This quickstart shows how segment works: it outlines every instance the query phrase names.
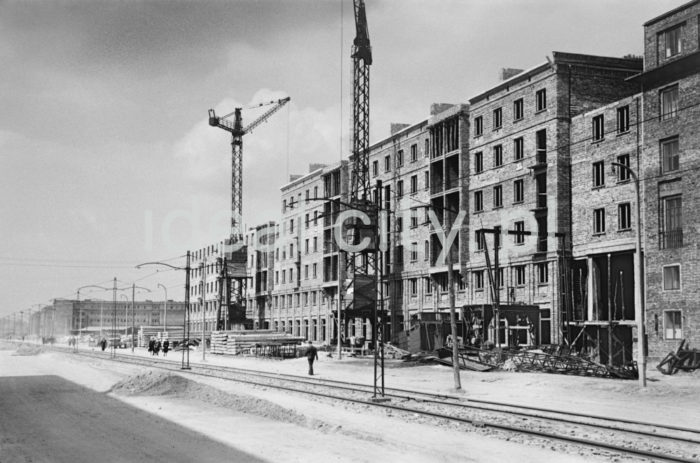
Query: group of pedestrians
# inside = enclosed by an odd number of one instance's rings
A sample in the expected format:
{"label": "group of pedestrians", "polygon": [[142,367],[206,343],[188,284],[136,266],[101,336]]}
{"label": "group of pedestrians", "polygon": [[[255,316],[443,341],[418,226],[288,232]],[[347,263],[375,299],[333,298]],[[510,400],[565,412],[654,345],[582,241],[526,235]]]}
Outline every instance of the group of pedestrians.
{"label": "group of pedestrians", "polygon": [[157,339],[153,338],[149,341],[148,350],[152,356],[158,356],[161,349],[165,358],[170,348],[170,344],[168,340],[164,340],[162,343]]}

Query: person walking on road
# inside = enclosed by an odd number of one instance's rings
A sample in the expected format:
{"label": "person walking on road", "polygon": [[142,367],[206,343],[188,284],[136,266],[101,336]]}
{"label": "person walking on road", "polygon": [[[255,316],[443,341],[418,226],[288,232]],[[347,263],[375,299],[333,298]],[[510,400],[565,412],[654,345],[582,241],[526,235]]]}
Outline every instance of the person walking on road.
{"label": "person walking on road", "polygon": [[161,344],[160,340],[156,340],[154,344],[154,355],[158,356],[161,348]]}
{"label": "person walking on road", "polygon": [[169,341],[167,340],[166,339],[163,343],[162,348],[164,356],[165,357],[166,357],[169,349]]}
{"label": "person walking on road", "polygon": [[107,344],[107,342],[105,338],[102,338],[101,342],[100,340],[101,350],[104,351],[105,351]]}
{"label": "person walking on road", "polygon": [[313,368],[313,364],[314,360],[318,360],[318,355],[317,350],[313,345],[311,341],[308,341],[308,348],[306,353],[307,361],[308,359],[309,369],[308,374],[310,375],[314,375]]}
{"label": "person walking on road", "polygon": [[149,341],[148,348],[148,352],[150,352],[152,356],[154,355],[154,351],[155,341],[152,337]]}

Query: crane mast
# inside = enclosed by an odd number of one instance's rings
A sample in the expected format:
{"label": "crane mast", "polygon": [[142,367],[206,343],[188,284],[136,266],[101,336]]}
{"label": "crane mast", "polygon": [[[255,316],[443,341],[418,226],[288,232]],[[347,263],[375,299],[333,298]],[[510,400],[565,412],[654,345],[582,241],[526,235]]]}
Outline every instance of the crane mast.
{"label": "crane mast", "polygon": [[354,7],[356,30],[356,36],[353,42],[352,53],[353,67],[353,157],[351,182],[351,198],[356,201],[365,200],[369,197],[370,188],[369,169],[369,136],[370,66],[372,62],[372,55],[368,31],[364,0],[354,0]]}

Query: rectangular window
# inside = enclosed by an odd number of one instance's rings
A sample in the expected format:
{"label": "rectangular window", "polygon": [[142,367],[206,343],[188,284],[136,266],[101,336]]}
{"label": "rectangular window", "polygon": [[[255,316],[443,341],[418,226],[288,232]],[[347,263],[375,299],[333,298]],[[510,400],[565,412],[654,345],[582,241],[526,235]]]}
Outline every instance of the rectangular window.
{"label": "rectangular window", "polygon": [[593,210],[593,234],[601,234],[605,233],[605,209],[603,208]]}
{"label": "rectangular window", "polygon": [[514,185],[513,202],[516,203],[522,203],[524,200],[524,181],[522,179],[514,181]]}
{"label": "rectangular window", "polygon": [[425,189],[428,190],[430,186],[430,176],[429,171],[425,171],[424,174],[424,179]]}
{"label": "rectangular window", "polygon": [[484,272],[485,271],[482,270],[478,271],[474,271],[473,273],[475,290],[479,291],[484,289]]}
{"label": "rectangular window", "polygon": [[479,230],[475,231],[475,250],[478,251],[483,251],[485,248],[485,236],[483,231]]}
{"label": "rectangular window", "polygon": [[525,265],[519,265],[521,266],[516,266],[514,267],[515,277],[515,282],[516,286],[525,286],[526,282],[526,272]]}
{"label": "rectangular window", "polygon": [[412,144],[410,148],[411,156],[411,162],[415,162],[419,159],[418,158],[417,144]]}
{"label": "rectangular window", "polygon": [[549,283],[548,282],[548,264],[546,263],[538,263],[537,266],[537,281],[540,285]]}
{"label": "rectangular window", "polygon": [[661,160],[662,173],[670,172],[679,170],[679,141],[677,137],[660,142]]}
{"label": "rectangular window", "polygon": [[430,146],[430,142],[428,138],[426,138],[424,144],[424,157],[428,157],[429,155]]}
{"label": "rectangular window", "polygon": [[410,189],[411,187],[411,194],[416,194],[418,190],[417,175],[413,175],[410,180],[411,184]]}
{"label": "rectangular window", "polygon": [[536,111],[542,111],[546,109],[547,107],[546,93],[546,89],[542,89],[536,92]]}
{"label": "rectangular window", "polygon": [[617,129],[618,133],[623,133],[629,131],[630,126],[629,115],[629,105],[617,108]]}
{"label": "rectangular window", "polygon": [[396,232],[402,232],[403,230],[403,218],[401,217],[397,217],[396,220]]}
{"label": "rectangular window", "polygon": [[418,225],[418,212],[417,208],[411,208],[410,212],[411,228],[416,228]]}
{"label": "rectangular window", "polygon": [[513,104],[513,117],[514,121],[518,121],[524,118],[524,103],[522,98],[519,99],[514,101]]}
{"label": "rectangular window", "polygon": [[314,279],[317,278],[317,263],[314,263],[312,269],[312,276]]}
{"label": "rectangular window", "polygon": [[410,281],[410,288],[411,296],[415,297],[418,293],[418,282],[417,278],[411,278]]}
{"label": "rectangular window", "polygon": [[494,110],[493,111],[493,130],[501,129],[502,125],[502,108],[498,108]]}
{"label": "rectangular window", "polygon": [[631,207],[630,203],[623,203],[618,205],[618,230],[627,230],[631,229]]}
{"label": "rectangular window", "polygon": [[482,135],[483,133],[483,120],[482,116],[479,116],[474,119],[474,136],[477,137]]}
{"label": "rectangular window", "polygon": [[304,276],[305,280],[308,280],[309,278],[309,265],[305,265],[304,268]]}
{"label": "rectangular window", "polygon": [[678,89],[678,84],[665,88],[660,91],[660,116],[662,120],[674,118],[678,115],[679,94]]}
{"label": "rectangular window", "polygon": [[305,215],[305,228],[308,229],[310,224],[310,217],[308,213],[306,214]]}
{"label": "rectangular window", "polygon": [[664,312],[664,339],[668,340],[672,340],[674,339],[678,340],[683,338],[682,333],[682,315],[680,310],[669,310]]}
{"label": "rectangular window", "polygon": [[479,173],[483,171],[483,152],[476,152],[474,155],[474,167],[475,173]]}
{"label": "rectangular window", "polygon": [[660,249],[678,248],[683,246],[682,209],[682,195],[676,195],[667,197],[661,199],[660,224]]}
{"label": "rectangular window", "polygon": [[514,243],[517,244],[524,244],[525,240],[525,222],[523,221],[518,221],[514,223],[514,232],[515,230],[514,239]]}
{"label": "rectangular window", "polygon": [[513,145],[514,155],[514,161],[519,161],[523,159],[524,157],[524,140],[523,136],[518,138],[514,139]]}
{"label": "rectangular window", "polygon": [[313,252],[317,252],[318,248],[318,242],[317,237],[313,237]]}
{"label": "rectangular window", "polygon": [[399,198],[403,196],[403,180],[399,180],[397,183],[397,189],[396,194]]}
{"label": "rectangular window", "polygon": [[[629,181],[630,177],[630,172],[628,169],[616,166],[617,176],[617,181],[621,183]],[[631,166],[630,165],[630,158],[629,154],[625,154],[617,157],[617,162],[627,167]]]}
{"label": "rectangular window", "polygon": [[375,177],[378,175],[378,160],[374,160],[372,164],[372,172]]}
{"label": "rectangular window", "polygon": [[682,29],[683,25],[681,24],[662,32],[659,38],[662,43],[665,58],[669,58],[677,55],[682,52],[682,43],[681,39],[682,35]]}
{"label": "rectangular window", "polygon": [[604,186],[605,182],[604,161],[594,162],[592,166],[593,168],[593,187],[595,188]]}
{"label": "rectangular window", "polygon": [[663,266],[663,286],[664,290],[681,290],[680,277],[680,265],[671,265],[669,266]]}
{"label": "rectangular window", "polygon": [[425,294],[427,295],[431,295],[433,292],[433,285],[431,280],[430,277],[426,277],[424,278],[425,290]]}
{"label": "rectangular window", "polygon": [[483,210],[483,192],[481,191],[478,191],[474,192],[474,211],[477,212],[482,212]]}
{"label": "rectangular window", "polygon": [[308,254],[309,252],[309,238],[305,239],[305,254]]}
{"label": "rectangular window", "polygon": [[397,155],[397,167],[403,167],[404,163],[404,154],[403,150],[398,150]]}
{"label": "rectangular window", "polygon": [[501,144],[494,146],[493,151],[493,163],[494,167],[498,167],[503,165],[503,148]]}
{"label": "rectangular window", "polygon": [[411,243],[411,250],[410,254],[411,262],[416,262],[418,259],[417,243],[415,242],[413,243]]}
{"label": "rectangular window", "polygon": [[387,172],[391,171],[391,159],[389,155],[386,155],[384,159],[384,171]]}
{"label": "rectangular window", "polygon": [[498,186],[493,187],[493,206],[494,208],[498,208],[502,207],[503,203],[502,202],[502,186],[500,185],[496,185]]}
{"label": "rectangular window", "polygon": [[592,118],[592,139],[595,143],[595,141],[599,141],[604,139],[604,115],[599,115]]}
{"label": "rectangular window", "polygon": [[536,164],[547,164],[547,138],[546,129],[543,129],[536,132]]}

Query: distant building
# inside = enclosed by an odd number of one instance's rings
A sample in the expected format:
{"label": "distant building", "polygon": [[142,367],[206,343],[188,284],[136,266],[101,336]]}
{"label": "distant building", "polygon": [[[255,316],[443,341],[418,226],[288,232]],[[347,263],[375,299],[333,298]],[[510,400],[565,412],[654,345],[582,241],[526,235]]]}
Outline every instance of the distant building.
{"label": "distant building", "polygon": [[33,325],[33,334],[44,337],[60,337],[79,334],[104,335],[111,333],[127,334],[131,332],[133,327],[137,332],[142,326],[157,327],[162,327],[179,331],[183,327],[185,311],[185,303],[171,300],[167,300],[167,314],[166,310],[166,301],[136,301],[133,306],[131,302],[121,301],[87,299],[83,300],[61,299],[55,299],[52,304],[43,308],[32,317],[37,319]]}

